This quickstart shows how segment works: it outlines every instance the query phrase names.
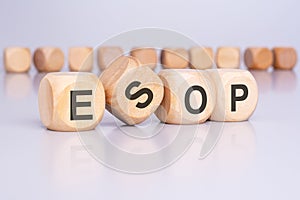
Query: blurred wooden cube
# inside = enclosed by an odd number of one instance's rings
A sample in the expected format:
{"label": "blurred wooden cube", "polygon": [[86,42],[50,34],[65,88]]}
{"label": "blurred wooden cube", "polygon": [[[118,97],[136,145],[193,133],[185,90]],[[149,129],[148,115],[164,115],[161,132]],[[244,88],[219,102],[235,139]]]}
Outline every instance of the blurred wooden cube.
{"label": "blurred wooden cube", "polygon": [[189,63],[189,58],[188,51],[182,48],[166,48],[161,51],[161,63],[165,69],[182,69],[188,67]]}
{"label": "blurred wooden cube", "polygon": [[155,113],[158,118],[163,122],[173,124],[197,124],[205,122],[211,115],[215,105],[216,97],[214,86],[210,80],[208,72],[204,71],[199,71],[191,69],[168,69],[160,71],[159,75],[162,80],[164,84],[164,97],[160,107],[159,107]]}
{"label": "blurred wooden cube", "polygon": [[136,58],[132,57],[122,56],[117,59],[101,74],[100,79],[104,85],[106,96],[106,109],[116,117],[128,125],[132,125],[140,123],[146,120],[157,108],[161,103],[164,93],[163,83],[154,71],[148,67],[142,66]]}
{"label": "blurred wooden cube", "polygon": [[216,54],[216,64],[218,68],[231,68],[233,69],[240,68],[240,49],[235,47],[219,47]]}
{"label": "blurred wooden cube", "polygon": [[297,53],[295,49],[291,47],[275,47],[274,49],[273,47],[274,59],[274,63],[273,65],[275,69],[290,70],[294,68],[297,62]]}
{"label": "blurred wooden cube", "polygon": [[265,47],[250,47],[252,48],[247,48],[244,54],[244,61],[246,66],[250,69],[261,70],[265,70],[269,68],[272,65],[273,61],[273,55],[272,51]]}
{"label": "blurred wooden cube", "polygon": [[31,64],[31,55],[30,50],[29,48],[17,47],[10,47],[4,49],[4,53],[3,58],[4,56],[4,66],[6,71],[8,72],[19,73],[28,72],[30,68]]}
{"label": "blurred wooden cube", "polygon": [[123,51],[122,48],[115,46],[103,46],[98,48],[98,65],[100,70],[102,71],[106,69],[114,60],[123,55]]}
{"label": "blurred wooden cube", "polygon": [[190,68],[203,70],[205,69],[209,69],[213,67],[213,52],[212,48],[208,47],[194,47],[189,50],[190,63]]}
{"label": "blurred wooden cube", "polygon": [[133,48],[130,53],[130,55],[138,59],[140,62],[142,66],[146,66],[149,67],[154,70],[156,68],[157,64],[157,54],[155,48],[141,47],[139,48]]}
{"label": "blurred wooden cube", "polygon": [[40,47],[35,50],[33,59],[36,69],[40,72],[57,72],[61,70],[64,64],[64,54],[60,48],[54,47]]}
{"label": "blurred wooden cube", "polygon": [[209,120],[218,121],[243,121],[248,120],[254,111],[256,107],[258,100],[258,90],[256,81],[252,75],[248,70],[234,69],[212,69],[208,71],[213,82],[216,90],[216,99],[217,99],[215,107]]}
{"label": "blurred wooden cube", "polygon": [[98,79],[98,77],[91,73],[81,72],[66,72],[68,73],[59,72],[57,73],[48,73],[42,80],[40,84],[38,97],[40,117],[42,122],[48,129],[58,131],[82,131],[94,129],[98,124],[102,118],[105,108],[105,95],[102,83]]}
{"label": "blurred wooden cube", "polygon": [[68,59],[70,72],[71,71],[79,72],[78,71],[88,72],[92,71],[93,67],[93,48],[89,47],[73,47],[69,48],[69,54]]}

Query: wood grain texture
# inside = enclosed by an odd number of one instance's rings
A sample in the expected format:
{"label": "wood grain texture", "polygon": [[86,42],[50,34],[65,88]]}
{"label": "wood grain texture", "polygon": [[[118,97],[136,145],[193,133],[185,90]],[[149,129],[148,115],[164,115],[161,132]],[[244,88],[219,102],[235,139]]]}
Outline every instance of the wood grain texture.
{"label": "wood grain texture", "polygon": [[213,69],[208,71],[213,82],[215,86],[217,97],[216,105],[210,119],[214,121],[242,121],[246,120],[251,116],[255,109],[257,104],[258,98],[258,90],[257,86],[256,81],[250,72],[246,70],[234,69]]}
{"label": "wood grain texture", "polygon": [[295,49],[291,47],[276,47],[274,48],[273,49],[274,59],[274,63],[273,65],[275,69],[288,70],[290,70],[294,68],[297,62],[297,53]]}
{"label": "wood grain texture", "polygon": [[64,54],[60,48],[54,47],[40,47],[35,50],[33,59],[36,69],[40,72],[57,72],[61,70],[64,64]]}
{"label": "wood grain texture", "polygon": [[137,48],[133,48],[130,53],[131,56],[137,58],[140,62],[142,66],[146,66],[149,67],[154,70],[156,68],[157,64],[157,53],[155,49],[156,48],[142,47],[135,47]]}
{"label": "wood grain texture", "polygon": [[209,47],[192,47],[189,51],[190,64],[190,68],[203,70],[205,69],[209,69],[213,67],[213,58],[214,60],[213,53],[213,49]]}
{"label": "wood grain texture", "polygon": [[104,85],[106,96],[106,107],[109,112],[128,125],[132,125],[140,123],[147,119],[157,108],[160,104],[163,97],[163,84],[159,77],[148,67],[140,66],[140,62],[136,58],[132,57],[122,56],[116,60],[101,74],[100,78]]}
{"label": "wood grain texture", "polygon": [[218,68],[233,69],[241,68],[240,67],[240,49],[237,47],[219,47],[216,54],[216,63]]}
{"label": "wood grain texture", "polygon": [[31,55],[30,50],[29,48],[17,47],[8,47],[10,48],[6,48],[5,47],[3,56],[4,60],[4,65],[5,69],[7,72],[16,73],[21,73],[28,72],[30,68],[31,64]]}
{"label": "wood grain texture", "polygon": [[247,69],[260,70],[265,70],[269,68],[272,65],[273,61],[273,54],[271,50],[265,47],[249,47],[251,48],[247,48],[244,54],[244,59],[245,65],[249,68]]}
{"label": "wood grain texture", "polygon": [[93,53],[93,48],[91,47],[72,47],[70,48],[69,49],[69,53],[68,57],[69,69],[71,71],[79,72],[80,71],[84,72],[88,72],[92,71],[93,67],[93,58],[94,60]]}
{"label": "wood grain texture", "polygon": [[[209,75],[206,71],[189,69],[168,69],[162,70],[159,74],[159,76],[162,80],[164,84],[164,97],[160,107],[159,107],[155,113],[158,118],[163,122],[173,124],[196,124],[205,122],[210,116],[214,108],[215,104],[215,92],[214,87],[210,79]],[[206,102],[204,95],[199,91],[200,87],[204,90],[206,97]],[[201,108],[205,108],[202,111]]]}
{"label": "wood grain texture", "polygon": [[123,55],[123,51],[121,47],[113,46],[102,46],[98,48],[98,54],[97,58],[98,62],[98,66],[101,71],[105,70],[114,60]]}
{"label": "wood grain texture", "polygon": [[[94,129],[98,124],[102,118],[105,108],[105,96],[104,89],[101,82],[99,80],[94,74],[81,72],[68,72],[66,73],[61,72],[57,73],[48,73],[42,80],[40,84],[38,96],[40,117],[42,122],[48,129],[58,131],[82,131]],[[72,107],[75,101],[83,103],[90,102],[90,106],[78,106],[72,112]],[[72,104],[72,92],[81,92],[84,91],[90,91],[90,94],[78,94],[75,98]],[[73,117],[75,112],[77,116],[91,115],[93,117],[89,119],[79,119],[79,117]]]}
{"label": "wood grain texture", "polygon": [[161,63],[165,69],[180,69],[187,68],[189,64],[189,57],[188,52],[186,49],[180,48],[164,48],[161,52]]}

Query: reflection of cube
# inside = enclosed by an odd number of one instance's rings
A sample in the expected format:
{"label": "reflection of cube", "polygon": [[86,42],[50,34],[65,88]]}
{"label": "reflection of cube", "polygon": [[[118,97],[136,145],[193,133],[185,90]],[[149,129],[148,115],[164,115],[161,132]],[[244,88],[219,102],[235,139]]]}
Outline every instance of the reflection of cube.
{"label": "reflection of cube", "polygon": [[57,72],[61,70],[64,64],[64,54],[60,48],[52,47],[40,47],[42,48],[37,48],[34,53],[34,58],[33,58],[35,66],[39,72]]}
{"label": "reflection of cube", "polygon": [[221,69],[213,69],[208,71],[209,72],[216,89],[216,99],[217,99],[215,107],[210,119],[214,121],[242,121],[246,120],[251,116],[255,109],[257,104],[258,98],[258,90],[257,86],[256,81],[252,75],[248,70],[234,69],[229,69],[225,70]]}
{"label": "reflection of cube", "polygon": [[267,48],[247,48],[244,54],[244,58],[245,64],[249,69],[253,69],[262,70],[268,69],[273,62],[273,56],[272,51]]}
{"label": "reflection of cube", "polygon": [[70,72],[64,73],[49,73],[43,78],[40,84],[38,96],[40,117],[43,124],[49,129],[57,131],[81,131],[94,129],[98,124],[102,118],[105,108],[105,95],[103,85],[95,74],[83,72]]}
{"label": "reflection of cube", "polygon": [[212,48],[206,47],[194,47],[189,50],[190,59],[190,67],[196,69],[207,69],[212,68],[213,64],[213,52]]}
{"label": "reflection of cube", "polygon": [[210,79],[209,75],[207,71],[202,71],[190,69],[168,69],[160,71],[159,76],[163,81],[165,90],[163,91],[165,92],[163,100],[160,106],[155,113],[158,118],[163,122],[173,124],[197,124],[205,122],[211,115],[215,105],[215,93],[214,86]]}
{"label": "reflection of cube", "polygon": [[31,89],[32,89],[32,85],[30,77],[31,76],[27,73],[17,73],[11,74],[13,73],[9,73],[5,75],[5,85],[4,83],[5,94],[6,96],[12,99],[21,99],[25,98],[30,95]]}
{"label": "reflection of cube", "polygon": [[115,46],[107,46],[103,47],[99,47],[98,50],[98,64],[99,68],[101,71],[105,70],[108,66],[110,64],[119,57],[123,55],[123,51],[122,48]]}
{"label": "reflection of cube", "polygon": [[113,115],[127,124],[132,125],[140,123],[146,120],[155,111],[162,101],[164,90],[163,83],[156,73],[148,67],[141,66],[138,60],[133,57],[122,56],[117,59],[105,70],[101,73],[100,79],[104,86],[106,97],[106,107]]}
{"label": "reflection of cube", "polygon": [[93,48],[89,47],[71,47],[73,48],[69,48],[69,54],[68,58],[69,66],[70,71],[81,71],[88,72],[92,71],[93,65]]}
{"label": "reflection of cube", "polygon": [[132,49],[130,53],[131,55],[139,60],[142,66],[147,66],[151,68],[151,69],[155,69],[155,68],[157,64],[157,54],[155,49],[154,48],[150,48],[144,47],[146,48],[140,47],[142,48],[136,48]]}
{"label": "reflection of cube", "polygon": [[29,49],[28,48],[16,47],[9,47],[11,48],[6,48],[4,51],[4,65],[7,72],[20,72],[20,73],[29,71],[31,63],[31,54]]}
{"label": "reflection of cube", "polygon": [[216,54],[216,63],[218,68],[239,68],[240,66],[240,49],[235,47],[219,47]]}
{"label": "reflection of cube", "polygon": [[185,68],[188,66],[189,62],[189,56],[187,50],[186,50],[182,48],[166,48],[161,51],[161,64],[162,64],[164,68],[175,69],[180,69]]}
{"label": "reflection of cube", "polygon": [[295,49],[290,47],[275,47],[274,49],[273,47],[274,59],[274,68],[276,69],[280,69],[289,70],[293,69],[297,62],[297,53]]}

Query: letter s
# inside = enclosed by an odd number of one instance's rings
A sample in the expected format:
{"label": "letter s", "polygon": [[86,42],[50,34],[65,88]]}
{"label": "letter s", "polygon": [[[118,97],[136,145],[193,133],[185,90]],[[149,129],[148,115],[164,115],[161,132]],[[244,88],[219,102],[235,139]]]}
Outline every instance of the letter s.
{"label": "letter s", "polygon": [[138,81],[132,81],[128,86],[125,91],[125,95],[128,99],[133,100],[134,100],[145,94],[147,94],[148,97],[146,101],[143,103],[138,102],[136,106],[137,108],[141,108],[141,109],[146,107],[150,104],[153,99],[153,93],[150,89],[146,88],[142,88],[142,89],[137,91],[136,93],[132,94],[130,94],[130,90],[134,87],[137,87],[142,83]]}

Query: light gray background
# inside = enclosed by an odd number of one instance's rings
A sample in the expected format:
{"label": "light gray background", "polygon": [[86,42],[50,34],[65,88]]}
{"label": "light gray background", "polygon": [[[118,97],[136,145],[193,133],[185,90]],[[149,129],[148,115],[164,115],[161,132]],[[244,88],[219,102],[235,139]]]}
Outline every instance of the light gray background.
{"label": "light gray background", "polygon": [[216,47],[222,45],[235,45],[243,47],[251,45],[265,45],[271,47],[275,45],[288,45],[299,46],[299,16],[298,12],[299,4],[296,0],[264,0],[260,1],[214,0],[201,1],[203,0],[186,1],[168,0],[163,1],[159,0],[143,1],[136,0],[124,1],[118,1],[114,0],[106,1],[99,0],[89,1],[67,0],[37,1],[10,0],[12,1],[1,1],[0,10],[1,37],[0,46],[4,47],[12,45],[22,45],[34,48],[41,45],[55,45],[65,48],[74,45],[95,45],[118,33],[140,27],[158,27],[176,30],[192,38],[201,44]]}
{"label": "light gray background", "polygon": [[[33,68],[29,75],[17,75],[5,74],[1,67],[0,78],[0,109],[1,113],[0,132],[0,199],[7,199],[170,199],[299,199],[300,159],[299,110],[299,66],[292,72],[261,72],[254,74],[260,87],[260,100],[256,111],[249,122],[245,123],[226,124],[222,137],[215,149],[205,160],[197,160],[205,137],[206,124],[202,128],[190,150],[177,163],[166,169],[153,174],[141,175],[130,175],[117,172],[103,166],[94,160],[83,148],[77,135],[72,133],[57,133],[45,130],[39,121],[36,95],[39,76]],[[69,46],[78,45],[86,45],[95,46],[115,34],[135,28],[152,26],[173,29],[189,36],[202,45],[208,45],[215,48],[222,45],[235,45],[243,48],[254,45],[265,45],[270,47],[278,45],[290,45],[299,49],[299,8],[297,1],[172,1],[87,1],[62,1],[55,0],[46,2],[38,1],[2,1],[0,7],[0,48],[15,45],[29,46],[33,49],[42,45],[55,45],[61,47],[66,51]],[[103,121],[103,125],[111,120],[107,113]]]}

